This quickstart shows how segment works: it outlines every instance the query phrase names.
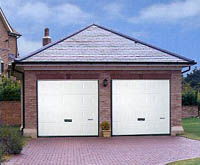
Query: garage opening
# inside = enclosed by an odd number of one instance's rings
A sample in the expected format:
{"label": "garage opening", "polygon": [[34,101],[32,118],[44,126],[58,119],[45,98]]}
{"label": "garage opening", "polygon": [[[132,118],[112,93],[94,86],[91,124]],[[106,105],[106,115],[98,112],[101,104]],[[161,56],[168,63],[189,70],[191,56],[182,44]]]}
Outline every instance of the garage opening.
{"label": "garage opening", "polygon": [[170,85],[169,80],[112,80],[112,135],[128,135],[163,134],[170,134]]}
{"label": "garage opening", "polygon": [[38,136],[98,136],[98,81],[96,80],[38,80]]}

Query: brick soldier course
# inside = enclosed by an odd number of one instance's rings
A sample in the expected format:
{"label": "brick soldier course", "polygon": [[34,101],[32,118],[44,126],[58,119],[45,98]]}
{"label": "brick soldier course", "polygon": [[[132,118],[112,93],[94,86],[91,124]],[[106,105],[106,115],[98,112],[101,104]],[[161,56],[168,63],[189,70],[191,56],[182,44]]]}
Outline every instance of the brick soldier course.
{"label": "brick soldier course", "polygon": [[[181,69],[196,63],[192,60],[188,59],[152,46],[137,40],[112,31],[98,25],[92,25],[68,37],[57,42],[48,44],[43,48],[24,58],[15,61],[15,70],[22,72],[24,75],[24,94],[24,135],[30,135],[37,138],[37,80],[44,79],[53,80],[70,80],[75,79],[79,80],[84,79],[97,79],[99,82],[99,122],[105,121],[105,120],[111,123],[111,83],[112,79],[126,79],[130,80],[153,79],[159,79],[170,80],[170,119],[171,135],[175,135],[184,132],[181,123],[182,116],[181,93],[181,84],[182,74]],[[103,83],[104,78],[108,80],[108,85],[104,88]]]}

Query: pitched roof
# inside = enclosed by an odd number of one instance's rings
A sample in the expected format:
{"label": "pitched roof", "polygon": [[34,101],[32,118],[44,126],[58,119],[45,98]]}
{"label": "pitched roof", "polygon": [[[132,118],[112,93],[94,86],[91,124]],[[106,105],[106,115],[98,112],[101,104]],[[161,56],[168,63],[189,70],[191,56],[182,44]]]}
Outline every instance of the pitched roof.
{"label": "pitched roof", "polygon": [[20,34],[12,28],[7,19],[2,9],[0,7],[0,17],[7,30],[10,35],[19,36],[21,36],[21,34]]}
{"label": "pitched roof", "polygon": [[65,38],[53,43],[47,45],[25,57],[16,60],[16,62],[38,62],[47,62],[51,63],[56,62],[90,62],[88,63],[97,62],[101,62],[106,63],[110,62],[125,63],[176,63],[194,64],[196,63],[192,60],[153,46],[138,40],[114,31],[95,24],[89,26]]}

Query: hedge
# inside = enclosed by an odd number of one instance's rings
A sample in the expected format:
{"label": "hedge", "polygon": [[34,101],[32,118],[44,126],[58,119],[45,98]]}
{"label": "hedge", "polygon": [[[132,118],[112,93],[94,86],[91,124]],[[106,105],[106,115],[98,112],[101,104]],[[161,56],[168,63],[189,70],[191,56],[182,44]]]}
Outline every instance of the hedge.
{"label": "hedge", "polygon": [[15,80],[11,78],[3,77],[1,78],[0,89],[0,101],[19,101],[21,97],[21,86],[20,81]]}
{"label": "hedge", "polygon": [[189,91],[182,93],[182,104],[185,105],[197,105],[197,97],[196,92],[192,91]]}

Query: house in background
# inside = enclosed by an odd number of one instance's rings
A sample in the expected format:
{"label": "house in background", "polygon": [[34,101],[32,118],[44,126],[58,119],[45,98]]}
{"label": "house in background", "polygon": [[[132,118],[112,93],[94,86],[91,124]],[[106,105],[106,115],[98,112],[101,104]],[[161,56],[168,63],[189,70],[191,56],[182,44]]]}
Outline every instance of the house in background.
{"label": "house in background", "polygon": [[93,24],[65,38],[53,43],[49,43],[48,30],[47,28],[43,42],[44,47],[20,59],[15,60],[13,67],[14,71],[22,75],[23,89],[23,129],[23,134],[34,137],[57,136],[101,136],[101,131],[100,124],[104,121],[108,121],[111,126],[111,132],[113,136],[124,135],[175,135],[183,132],[181,120],[182,116],[181,89],[182,73],[182,69],[189,67],[197,62],[187,58],[156,47],[138,40],[98,25]]}
{"label": "house in background", "polygon": [[0,9],[0,48],[1,66],[1,73],[3,72],[4,74],[9,75],[10,75],[11,68],[11,64],[14,60],[14,59],[18,57],[18,53],[17,40],[21,35],[13,29],[6,18],[4,13],[3,12],[1,8]]}

